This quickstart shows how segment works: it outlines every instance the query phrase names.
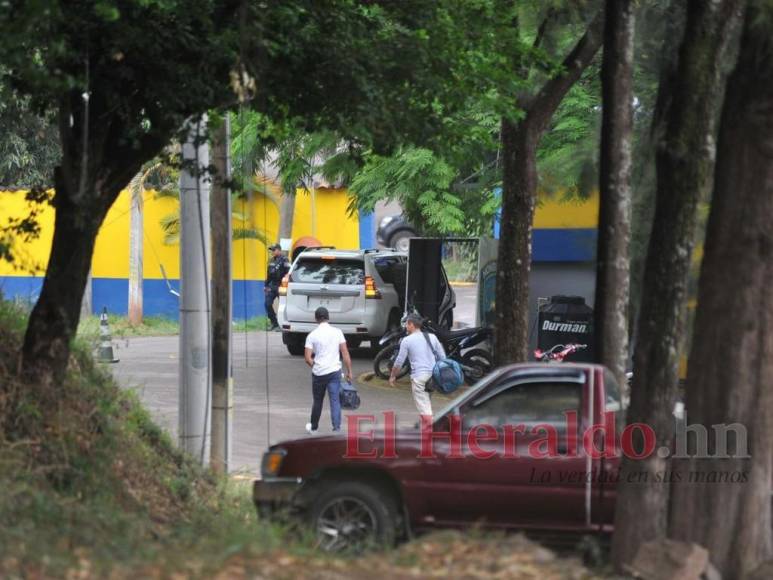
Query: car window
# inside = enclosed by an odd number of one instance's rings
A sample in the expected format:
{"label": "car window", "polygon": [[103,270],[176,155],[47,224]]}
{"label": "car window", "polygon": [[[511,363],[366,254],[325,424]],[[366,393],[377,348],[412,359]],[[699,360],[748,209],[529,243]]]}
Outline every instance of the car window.
{"label": "car window", "polygon": [[399,256],[387,256],[385,257],[378,257],[373,260],[374,265],[379,275],[384,282],[394,284],[395,280],[395,275],[400,268],[405,269],[404,264]]}
{"label": "car window", "polygon": [[306,283],[353,285],[364,285],[365,274],[363,261],[351,259],[321,259],[305,258],[298,261],[291,275],[291,282]]}
{"label": "car window", "polygon": [[566,434],[566,411],[576,411],[580,417],[581,399],[581,385],[571,382],[534,382],[530,383],[515,384],[478,404],[472,401],[462,413],[462,425],[467,429],[483,424],[488,424],[498,428],[508,425],[524,425],[527,430],[538,424],[550,424],[561,434]]}

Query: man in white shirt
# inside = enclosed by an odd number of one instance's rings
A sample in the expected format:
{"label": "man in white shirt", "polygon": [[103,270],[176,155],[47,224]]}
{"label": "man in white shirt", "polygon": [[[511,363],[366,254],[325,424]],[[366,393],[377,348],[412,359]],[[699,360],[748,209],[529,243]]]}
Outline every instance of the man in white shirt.
{"label": "man in white shirt", "polygon": [[426,389],[427,383],[432,376],[432,372],[437,361],[446,357],[444,349],[434,334],[430,334],[422,332],[423,320],[418,314],[409,314],[406,323],[406,329],[409,335],[402,339],[398,355],[394,363],[389,380],[390,384],[394,386],[398,374],[406,359],[411,363],[411,372],[412,392],[415,404],[420,415],[432,416],[432,408],[429,394]]}
{"label": "man in white shirt", "polygon": [[305,424],[307,432],[314,433],[318,430],[319,421],[326,391],[329,396],[330,408],[333,431],[340,431],[341,421],[341,412],[340,399],[342,358],[346,368],[346,380],[352,382],[352,365],[345,338],[341,330],[329,325],[329,314],[327,309],[321,306],[315,310],[315,318],[319,326],[308,335],[305,344],[305,361],[312,369],[312,383],[313,401],[310,423]]}

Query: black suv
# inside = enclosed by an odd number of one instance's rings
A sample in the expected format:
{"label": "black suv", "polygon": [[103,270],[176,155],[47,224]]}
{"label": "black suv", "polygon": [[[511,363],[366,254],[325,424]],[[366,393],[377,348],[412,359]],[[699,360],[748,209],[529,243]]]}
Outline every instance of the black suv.
{"label": "black suv", "polygon": [[387,216],[381,219],[376,235],[378,243],[386,247],[393,248],[402,252],[408,252],[410,238],[419,236],[415,227],[405,219],[403,215],[399,214],[397,215]]}

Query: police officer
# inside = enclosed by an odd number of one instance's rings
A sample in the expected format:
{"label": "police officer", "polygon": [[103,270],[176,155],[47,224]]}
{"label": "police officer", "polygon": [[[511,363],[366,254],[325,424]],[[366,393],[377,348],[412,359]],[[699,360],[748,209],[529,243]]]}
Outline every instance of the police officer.
{"label": "police officer", "polygon": [[270,330],[278,330],[279,326],[273,304],[278,296],[278,291],[283,277],[289,272],[290,266],[288,260],[282,253],[281,248],[277,243],[268,247],[272,255],[271,259],[268,264],[264,291],[265,293],[265,311],[271,325]]}

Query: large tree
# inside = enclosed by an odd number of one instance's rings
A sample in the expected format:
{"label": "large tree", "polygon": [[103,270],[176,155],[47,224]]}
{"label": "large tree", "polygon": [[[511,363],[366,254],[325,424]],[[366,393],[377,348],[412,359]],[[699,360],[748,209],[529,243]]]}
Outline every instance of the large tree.
{"label": "large tree", "polygon": [[[38,109],[56,111],[63,155],[54,173],[56,219],[51,252],[40,297],[31,314],[23,348],[22,369],[32,384],[43,386],[58,382],[66,370],[98,228],[116,197],[146,161],[152,159],[177,132],[186,118],[251,97],[251,106],[272,117],[301,116],[308,128],[324,125],[366,137],[377,147],[385,147],[409,127],[417,134],[429,134],[438,123],[433,111],[435,98],[457,99],[446,81],[448,60],[455,57],[464,30],[446,15],[446,5],[420,1],[359,3],[351,0],[300,1],[265,4],[243,0],[96,0],[77,3],[47,0],[32,3],[12,0],[0,8],[0,56],[10,85]],[[39,402],[54,390],[40,388]]]}
{"label": "large tree", "polygon": [[[675,74],[662,79],[658,101],[665,110],[664,133],[656,144],[657,193],[655,213],[646,262],[634,358],[634,376],[627,422],[648,424],[656,434],[656,449],[671,446],[674,429],[672,413],[677,395],[678,368],[684,325],[687,281],[695,238],[698,201],[706,195],[711,182],[715,130],[718,102],[722,92],[722,65],[728,43],[736,24],[741,0],[721,0],[717,2],[692,2],[687,5],[687,18]],[[641,543],[666,535],[669,488],[658,481],[658,475],[667,469],[668,461],[656,452],[641,460],[623,459],[617,499],[613,545],[613,559],[618,568],[631,561]],[[626,483],[631,473],[636,474],[631,480],[647,483]]]}
{"label": "large tree", "polygon": [[595,317],[594,329],[597,360],[611,369],[620,383],[624,385],[628,346],[629,253],[631,209],[631,177],[633,113],[633,91],[634,4],[632,0],[607,0],[602,69],[603,110],[601,135],[599,184],[600,194],[596,287],[594,307]]}
{"label": "large tree", "polygon": [[[718,140],[713,196],[699,286],[698,305],[687,382],[686,408],[688,424],[703,426],[710,435],[708,449],[709,457],[674,460],[682,481],[674,487],[669,536],[707,547],[712,561],[726,578],[741,578],[773,555],[770,494],[773,472],[773,297],[773,148],[773,3],[763,0],[753,0],[749,3],[737,66],[728,81]],[[727,458],[721,458],[721,434],[713,426],[742,425],[747,437],[728,437]],[[735,456],[744,454],[747,441],[749,457]],[[699,451],[691,444],[690,454]]]}
{"label": "large tree", "polygon": [[[567,93],[593,59],[602,43],[604,22],[604,10],[600,10],[593,18],[581,38],[563,60],[561,64],[538,89],[521,94],[517,104],[520,111],[517,115],[502,118],[501,137],[503,164],[503,186],[501,223],[496,291],[495,358],[498,364],[526,360],[528,348],[528,307],[532,228],[537,192],[537,151],[541,138],[550,125],[551,119]],[[553,16],[549,12],[533,43],[537,49]],[[512,74],[523,74],[517,70]]]}

